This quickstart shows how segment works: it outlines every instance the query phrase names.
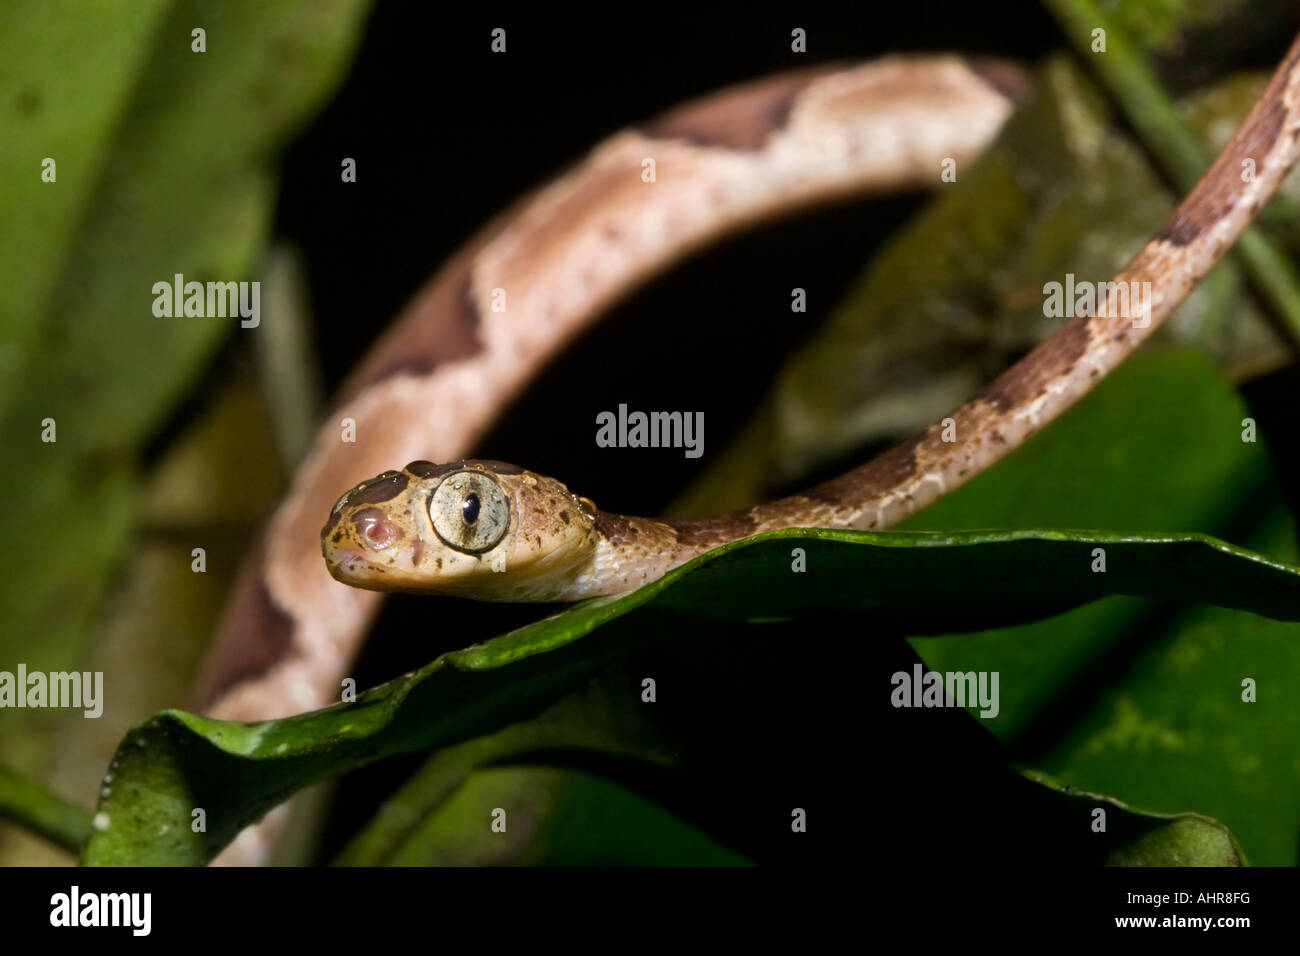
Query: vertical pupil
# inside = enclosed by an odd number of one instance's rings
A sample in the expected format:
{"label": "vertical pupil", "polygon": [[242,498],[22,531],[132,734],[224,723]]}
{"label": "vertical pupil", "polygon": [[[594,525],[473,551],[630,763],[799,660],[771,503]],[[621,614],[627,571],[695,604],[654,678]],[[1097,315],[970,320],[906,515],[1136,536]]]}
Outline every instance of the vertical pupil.
{"label": "vertical pupil", "polygon": [[468,524],[473,524],[479,515],[481,505],[479,497],[476,493],[469,493],[462,503],[462,516],[464,521]]}

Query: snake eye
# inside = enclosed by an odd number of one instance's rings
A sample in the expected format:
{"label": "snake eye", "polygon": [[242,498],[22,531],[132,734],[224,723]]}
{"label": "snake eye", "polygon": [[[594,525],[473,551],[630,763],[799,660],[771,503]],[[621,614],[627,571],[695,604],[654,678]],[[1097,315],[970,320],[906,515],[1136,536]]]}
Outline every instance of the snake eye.
{"label": "snake eye", "polygon": [[457,550],[468,553],[482,553],[496,546],[505,534],[509,523],[510,507],[505,494],[495,480],[482,472],[464,471],[447,476],[429,499],[428,510],[435,532],[444,543]]}

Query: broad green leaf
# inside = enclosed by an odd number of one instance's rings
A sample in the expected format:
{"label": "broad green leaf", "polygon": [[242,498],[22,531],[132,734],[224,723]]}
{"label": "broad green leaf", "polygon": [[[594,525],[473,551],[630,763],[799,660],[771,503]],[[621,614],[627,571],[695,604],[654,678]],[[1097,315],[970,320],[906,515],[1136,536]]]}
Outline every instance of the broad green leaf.
{"label": "broad green leaf", "polygon": [[[436,752],[384,805],[335,862],[347,865],[604,862],[721,864],[782,858],[782,795],[809,805],[814,833],[828,834],[825,815],[841,808],[823,795],[837,771],[823,756],[853,752],[856,733],[817,703],[840,690],[813,661],[792,661],[788,650],[802,641],[799,624],[711,633],[707,622],[687,621],[679,631],[676,654],[654,651],[619,663],[531,719]],[[1000,766],[998,756],[968,737],[985,735],[980,720],[955,711],[951,721],[934,727],[896,709],[882,722],[869,711],[860,717],[875,740],[871,760],[889,773],[869,811],[876,819],[903,805],[928,819],[930,844],[970,837],[969,820],[979,817],[995,852],[1023,861],[1041,859],[1057,866],[1122,865],[1234,865],[1243,861],[1231,835],[1221,823],[1196,814],[1146,814],[1111,798],[1072,790],[1035,771],[1020,777]],[[881,653],[878,640],[855,659],[840,655],[849,685],[871,686],[878,675],[911,665]],[[941,795],[933,814],[917,808],[914,796],[928,790]],[[646,812],[644,801],[628,797],[627,786],[677,814]],[[489,814],[500,808],[509,822],[504,833],[488,830]],[[645,676],[652,675],[663,700],[645,702]],[[741,855],[720,849],[701,835],[700,829],[733,844]],[[926,779],[927,763],[963,785]],[[745,640],[745,666],[737,666],[735,641]],[[811,861],[820,848],[805,845],[799,853]],[[1097,830],[1097,809],[1105,810],[1105,829]],[[867,829],[863,841],[882,851]],[[853,629],[857,621],[845,617],[839,626]],[[798,755],[789,752],[787,741],[800,743]],[[857,848],[843,843],[838,852],[854,854]]]}
{"label": "broad green leaf", "polygon": [[[1139,537],[1109,534],[1045,532],[974,532],[958,534],[879,534],[798,529],[767,533],[713,550],[628,596],[594,600],[477,646],[443,655],[425,668],[366,693],[358,701],[295,717],[249,725],[216,721],[168,710],[126,737],[110,769],[113,781],[95,816],[100,828],[83,853],[86,863],[204,863],[246,825],[308,783],[393,753],[441,747],[488,733],[530,714],[566,693],[622,653],[673,637],[664,613],[687,613],[719,619],[783,618],[807,612],[869,611],[876,622],[905,622],[911,634],[999,620],[1020,620],[1114,593],[1205,601],[1300,621],[1300,571],[1199,535]],[[207,812],[207,831],[195,835],[187,824],[194,807]],[[791,551],[804,549],[809,572],[791,573]],[[1107,572],[1091,571],[1097,547],[1107,551]]]}
{"label": "broad green leaf", "polygon": [[[909,529],[1076,527],[1232,534],[1241,509],[1269,488],[1272,460],[1264,444],[1241,441],[1245,406],[1202,357],[1185,351],[1135,356],[1077,406],[1002,462],[902,525]],[[1033,730],[1043,712],[1079,677],[1142,637],[1148,610],[1142,603],[1113,598],[1057,618],[1016,629],[966,635],[957,641],[921,642],[916,645],[928,664],[938,670],[993,669],[1003,671],[1003,710],[990,726],[1003,740],[1014,741]]]}
{"label": "broad green leaf", "polygon": [[[928,665],[938,671],[998,670],[1003,709],[986,726],[1011,745],[1019,759],[1041,765],[1075,787],[1102,791],[1153,810],[1207,812],[1231,827],[1255,863],[1295,863],[1294,828],[1300,813],[1300,711],[1275,689],[1300,685],[1296,626],[1247,615],[1152,607],[1144,602],[1115,598],[1026,626],[914,643]],[[1294,521],[1279,497],[1267,444],[1242,442],[1242,420],[1251,413],[1201,359],[1172,353],[1135,358],[1072,412],[992,470],[916,517],[907,527],[1031,527],[1042,524],[1197,529],[1222,532],[1281,560],[1295,560]],[[1241,681],[1248,676],[1274,687],[1254,705],[1241,702]]]}
{"label": "broad green leaf", "polygon": [[[252,382],[244,374],[228,380],[201,415],[174,441],[141,481],[139,518],[134,535],[131,560],[114,579],[113,599],[97,614],[91,644],[78,662],[79,670],[105,673],[107,685],[99,718],[86,720],[74,715],[31,743],[58,754],[43,780],[47,787],[89,807],[96,801],[105,769],[125,733],[148,717],[186,697],[257,516],[267,513],[280,491],[280,477],[265,412]],[[51,849],[33,846],[30,851],[14,846],[3,861],[31,866],[68,861],[51,857]],[[194,547],[204,549],[205,573],[194,573]]]}
{"label": "broad green leaf", "polygon": [[[1039,837],[1062,844],[1100,844],[1100,862],[1116,866],[1240,866],[1246,864],[1246,858],[1231,831],[1217,820],[1199,813],[1158,814],[1137,810],[1111,797],[1066,786],[1040,771],[1025,771],[1024,777],[1042,788],[1042,793],[1026,795],[1026,802],[1049,804],[1059,827]],[[1104,812],[1105,829],[1100,831],[1096,828],[1099,810]]]}
{"label": "broad green leaf", "polygon": [[[1170,811],[1192,809],[1212,815],[1232,829],[1253,862],[1260,865],[1297,865],[1296,832],[1300,814],[1300,711],[1295,690],[1300,684],[1300,626],[1259,617],[1193,606],[1153,627],[1125,660],[1116,660],[1113,674],[1076,698],[1078,705],[1070,720],[1055,722],[1054,732],[1038,741],[1036,763],[1075,786],[1101,790],[1141,806]],[[1276,553],[1292,548],[1290,517],[1278,501],[1249,540]],[[1254,681],[1254,701],[1247,703],[1245,681]]]}
{"label": "broad green leaf", "polygon": [[[22,490],[23,504],[0,515],[0,534],[13,543],[0,575],[0,669],[24,661],[32,670],[63,670],[77,663],[113,575],[133,544],[139,450],[189,390],[227,333],[258,334],[229,318],[158,318],[153,313],[153,284],[178,274],[197,280],[253,280],[272,215],[275,152],[340,79],[367,3],[338,0],[306,5],[284,1],[218,6],[190,0],[169,3],[88,4],[15,0],[0,10],[0,93],[13,92],[0,113],[1,181],[0,272],[23,275],[12,323],[6,314],[0,397],[0,486]],[[10,715],[0,749],[12,765],[39,776],[55,753],[46,736],[59,718],[27,710]],[[58,160],[57,182],[40,183],[40,159],[49,154]],[[191,30],[205,28],[207,52],[193,52]],[[42,441],[45,420],[54,420],[57,442]],[[108,673],[108,686],[129,684],[121,673]]]}
{"label": "broad green leaf", "polygon": [[[0,327],[0,416],[6,407],[28,358],[31,339],[48,313],[49,300],[65,256],[104,167],[113,132],[148,61],[152,38],[168,10],[169,0],[141,0],[131,3],[12,0],[0,6],[0,124],[5,148],[0,151],[0,289],[7,290]],[[51,183],[42,178],[45,159],[54,160]]]}
{"label": "broad green leaf", "polygon": [[953,530],[973,528],[1087,527],[1092,529],[1224,533],[1252,492],[1271,485],[1273,460],[1265,442],[1243,442],[1243,419],[1251,415],[1244,403],[1204,356],[1186,349],[1140,354],[1128,360],[1066,414],[1026,442],[1003,461],[899,526],[916,530]]}

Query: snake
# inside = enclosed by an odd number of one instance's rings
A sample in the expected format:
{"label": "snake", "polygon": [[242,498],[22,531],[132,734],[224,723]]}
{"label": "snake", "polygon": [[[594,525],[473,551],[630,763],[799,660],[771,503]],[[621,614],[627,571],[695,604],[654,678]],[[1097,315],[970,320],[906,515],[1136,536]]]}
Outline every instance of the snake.
{"label": "snake", "polygon": [[[796,528],[879,530],[895,524],[992,465],[1077,401],[1150,335],[1233,243],[1295,160],[1300,84],[1294,67],[1298,42],[1232,141],[1170,219],[1115,276],[1109,287],[1125,292],[1098,297],[979,394],[909,440],[841,476],[785,498],[717,516],[672,521],[604,512],[554,478],[506,463],[471,459],[438,464],[421,459],[358,484],[338,498],[321,532],[322,553],[331,576],[348,585],[371,590],[439,593],[490,601],[569,602],[635,590],[709,550],[769,530]],[[1258,178],[1241,175],[1247,160],[1258,165]]]}
{"label": "snake", "polygon": [[[857,64],[824,64],[749,81],[705,96],[606,138],[571,167],[498,214],[440,267],[354,367],[238,576],[191,696],[192,707],[210,716],[249,721],[287,715],[329,704],[379,605],[380,593],[343,586],[332,578],[320,555],[320,527],[343,491],[404,461],[462,459],[548,360],[619,300],[693,251],[761,221],[863,194],[939,186],[942,163],[972,161],[999,130],[1028,84],[1023,69],[1009,61],[946,55],[897,55]],[[506,311],[494,310],[494,289],[508,291]],[[645,159],[655,160],[655,182],[643,181]],[[356,441],[340,438],[346,422]]]}
{"label": "snake", "polygon": [[[1008,61],[951,55],[896,55],[861,64],[827,64],[751,81],[703,97],[605,139],[577,163],[492,219],[436,272],[350,373],[286,493],[241,569],[192,695],[192,707],[217,718],[252,722],[331,704],[385,591],[427,592],[498,601],[571,601],[630,590],[717,546],[778,527],[885,529],[986,469],[1071,405],[1143,341],[1233,244],[1294,164],[1300,127],[1300,44],[1297,39],[1232,140],[1164,225],[1116,276],[1114,282],[1151,284],[1141,321],[1103,301],[1089,315],[1077,315],[947,418],[838,478],[791,496],[728,514],[676,521],[607,513],[557,480],[514,465],[465,457],[544,364],[612,305],[692,252],[742,228],[835,200],[905,188],[937,188],[945,164],[973,161],[999,130],[1028,86],[1024,69]],[[249,829],[242,840],[245,863],[265,857]],[[647,159],[654,159],[654,180],[644,178]],[[509,308],[493,307],[505,289]],[[1248,158],[1255,176],[1240,175]]]}

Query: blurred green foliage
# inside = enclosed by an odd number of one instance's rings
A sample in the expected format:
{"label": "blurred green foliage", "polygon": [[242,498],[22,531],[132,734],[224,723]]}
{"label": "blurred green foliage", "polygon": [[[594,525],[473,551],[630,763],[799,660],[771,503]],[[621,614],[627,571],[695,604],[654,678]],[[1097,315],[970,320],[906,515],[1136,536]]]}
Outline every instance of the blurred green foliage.
{"label": "blurred green foliage", "polygon": [[[192,281],[253,279],[267,241],[275,189],[276,152],[342,78],[368,4],[354,1],[209,4],[194,0],[78,3],[16,0],[0,5],[0,286],[5,289],[0,336],[0,487],[22,492],[22,506],[0,513],[0,534],[11,543],[0,562],[0,667],[59,671],[84,661],[89,637],[134,544],[141,447],[186,395],[222,340],[239,329],[237,318],[156,318],[152,285],[179,273]],[[51,772],[60,718],[47,710],[6,712],[0,761],[43,776]],[[206,30],[206,52],[194,52],[191,31]],[[42,177],[46,157],[55,161],[53,182]]]}

